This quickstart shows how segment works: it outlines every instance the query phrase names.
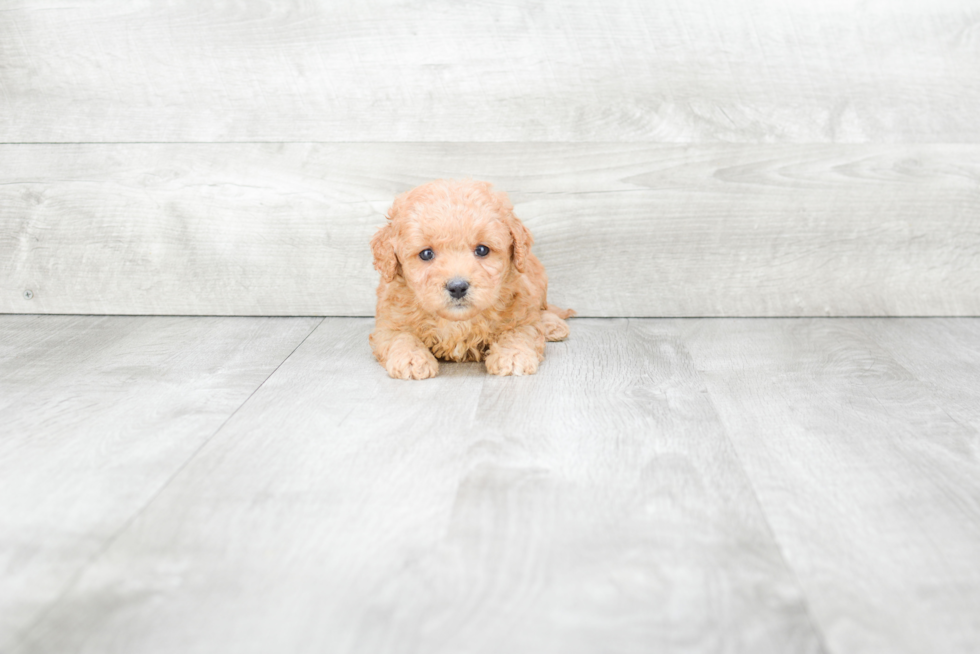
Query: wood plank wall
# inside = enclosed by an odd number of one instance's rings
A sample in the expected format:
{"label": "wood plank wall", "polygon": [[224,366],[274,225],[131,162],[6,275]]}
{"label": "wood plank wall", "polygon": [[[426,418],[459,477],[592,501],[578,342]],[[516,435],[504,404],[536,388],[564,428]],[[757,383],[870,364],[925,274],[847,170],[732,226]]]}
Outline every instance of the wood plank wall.
{"label": "wood plank wall", "polygon": [[567,2],[299,1],[209,3],[93,1],[74,6],[13,0],[0,13],[0,312],[276,315],[372,315],[375,280],[367,243],[394,195],[432,177],[481,177],[510,192],[551,275],[551,299],[589,316],[980,315],[980,6],[969,0],[836,0],[804,4],[769,0],[571,0]]}

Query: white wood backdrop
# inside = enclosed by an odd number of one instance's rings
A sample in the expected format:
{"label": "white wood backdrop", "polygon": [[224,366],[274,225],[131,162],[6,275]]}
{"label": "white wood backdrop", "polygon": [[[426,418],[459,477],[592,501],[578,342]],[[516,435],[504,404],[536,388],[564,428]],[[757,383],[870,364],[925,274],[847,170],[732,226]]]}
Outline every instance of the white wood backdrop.
{"label": "white wood backdrop", "polygon": [[44,0],[6,0],[0,24],[0,55],[4,89],[0,97],[4,139],[17,142],[133,141],[490,141],[815,142],[979,142],[980,5],[972,0],[830,0],[802,3],[779,0],[600,0],[465,2],[426,0],[243,0],[215,3],[181,0],[164,3],[110,0],[53,4]]}
{"label": "white wood backdrop", "polygon": [[978,315],[980,303],[980,5],[970,0],[792,3],[763,0],[576,1],[563,3],[313,2],[155,3],[106,1],[54,6],[40,1],[7,2],[0,14],[0,312],[371,315],[375,280],[366,243],[395,194],[435,176],[488,178],[512,194],[551,275],[553,300],[593,316],[771,315]]}

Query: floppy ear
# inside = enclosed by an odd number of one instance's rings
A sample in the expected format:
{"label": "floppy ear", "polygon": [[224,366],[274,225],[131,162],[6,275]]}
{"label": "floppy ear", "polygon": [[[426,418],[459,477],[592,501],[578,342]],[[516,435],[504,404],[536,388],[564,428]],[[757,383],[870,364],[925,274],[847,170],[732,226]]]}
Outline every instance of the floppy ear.
{"label": "floppy ear", "polygon": [[533,238],[529,231],[521,221],[512,213],[512,218],[509,222],[509,227],[513,242],[513,259],[514,265],[518,272],[524,273],[527,256],[530,252],[530,248],[533,243]]}
{"label": "floppy ear", "polygon": [[399,264],[396,256],[394,244],[394,230],[390,222],[378,230],[371,241],[375,269],[380,273],[382,281],[387,283],[392,281],[399,273]]}
{"label": "floppy ear", "polygon": [[525,269],[526,260],[533,242],[533,238],[528,229],[514,213],[512,204],[506,192],[496,192],[492,190],[492,185],[488,182],[475,182],[487,193],[493,198],[498,214],[504,216],[513,241],[513,263],[518,272],[523,273]]}

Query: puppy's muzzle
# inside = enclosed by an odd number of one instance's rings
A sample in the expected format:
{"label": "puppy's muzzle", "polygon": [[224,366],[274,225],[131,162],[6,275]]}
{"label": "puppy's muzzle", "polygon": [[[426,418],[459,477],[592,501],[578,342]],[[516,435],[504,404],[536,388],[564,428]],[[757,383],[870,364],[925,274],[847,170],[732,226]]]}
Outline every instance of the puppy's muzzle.
{"label": "puppy's muzzle", "polygon": [[454,299],[459,300],[463,298],[466,294],[470,285],[466,280],[457,277],[451,279],[446,283],[445,288]]}

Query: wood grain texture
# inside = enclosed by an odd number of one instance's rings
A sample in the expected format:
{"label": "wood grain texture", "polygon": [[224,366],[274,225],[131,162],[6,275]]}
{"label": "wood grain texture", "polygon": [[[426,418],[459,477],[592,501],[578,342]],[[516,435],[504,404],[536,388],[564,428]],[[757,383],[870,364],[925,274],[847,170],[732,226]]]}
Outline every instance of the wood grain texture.
{"label": "wood grain texture", "polygon": [[859,323],[863,330],[886,351],[893,359],[913,376],[928,387],[932,398],[955,420],[980,432],[980,320],[948,318],[940,320],[903,319],[899,320],[868,320]]}
{"label": "wood grain texture", "polygon": [[[979,388],[952,389],[917,379],[924,369],[932,379],[946,375],[945,362],[963,353],[972,366],[980,365],[977,322],[828,320],[742,321],[673,322],[678,337],[687,344],[781,546],[798,577],[831,652],[976,652],[980,647],[980,451],[980,434],[974,426],[980,414]],[[972,392],[972,417],[956,417],[944,408],[952,397],[954,404]],[[878,342],[884,336],[898,347],[885,350]],[[938,357],[928,362],[916,351],[920,349]],[[911,359],[919,364],[910,369],[903,364]],[[970,374],[953,373],[966,382]]]}
{"label": "wood grain texture", "polygon": [[327,319],[77,581],[22,643],[19,652],[372,652],[719,652],[824,652],[792,573],[787,569],[683,344],[651,322],[575,320],[570,342],[549,345],[540,373],[528,378],[489,378],[479,364],[445,364],[437,378],[423,382],[391,381],[372,358],[367,345],[369,319]]}
{"label": "wood grain texture", "polygon": [[67,316],[0,316],[0,578],[0,651],[11,652],[16,641],[73,582],[77,576],[168,481],[172,476],[274,370],[316,325],[316,319],[110,318]]}
{"label": "wood grain texture", "polygon": [[375,283],[368,243],[395,195],[431,178],[471,176],[490,180],[510,194],[536,238],[535,250],[549,270],[551,301],[597,316],[980,315],[980,145],[740,145],[682,146],[631,144],[120,144],[112,145],[0,145],[0,312],[283,315],[373,315]]}
{"label": "wood grain texture", "polygon": [[509,141],[796,142],[980,142],[976,110],[980,103],[980,11],[970,0],[914,0],[789,3],[765,0],[574,1],[558,3],[442,3],[420,0],[242,2],[205,5],[187,0],[165,3],[119,3],[112,0],[58,5],[21,0],[6,3],[0,18],[0,142],[286,141]]}

